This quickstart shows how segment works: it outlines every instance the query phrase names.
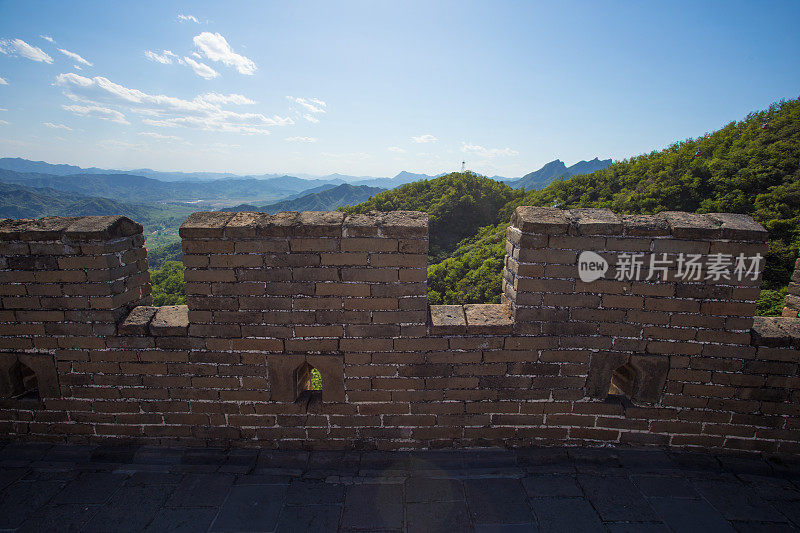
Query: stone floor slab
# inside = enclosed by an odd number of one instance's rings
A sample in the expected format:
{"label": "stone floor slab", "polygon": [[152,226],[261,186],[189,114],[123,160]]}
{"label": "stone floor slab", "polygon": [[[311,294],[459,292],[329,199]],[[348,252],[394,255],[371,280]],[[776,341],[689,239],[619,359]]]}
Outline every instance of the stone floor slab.
{"label": "stone floor slab", "polygon": [[553,475],[530,475],[521,480],[529,498],[558,498],[562,497],[569,498],[582,497],[583,493],[574,476],[568,475],[557,474]]}
{"label": "stone floor slab", "polygon": [[416,477],[412,477],[405,482],[406,502],[440,502],[463,501],[465,498],[462,482],[458,480],[448,479],[437,479]]}
{"label": "stone floor slab", "polygon": [[473,522],[478,523],[508,524],[533,522],[533,518],[524,488],[518,479],[508,479],[490,478],[488,479],[470,479],[464,481],[464,485],[468,504]]}
{"label": "stone floor slab", "polygon": [[691,498],[698,499],[700,496],[695,490],[690,481],[680,477],[664,476],[642,475],[632,475],[631,479],[645,497],[660,497]]}
{"label": "stone floor slab", "polygon": [[165,505],[172,507],[218,507],[222,505],[234,480],[234,474],[187,474],[178,486]]}
{"label": "stone floor slab", "polygon": [[66,504],[62,505],[48,505],[43,507],[30,516],[17,531],[18,533],[49,532],[59,531],[64,532],[75,532],[82,531],[85,524],[93,517],[100,507],[96,505],[74,504]]}
{"label": "stone floor slab", "polygon": [[637,487],[626,478],[619,478],[582,475],[577,477],[586,497],[604,521],[630,521],[639,522],[652,521],[657,519],[647,500]]}
{"label": "stone floor slab", "polygon": [[211,527],[211,531],[230,531],[271,532],[276,528],[279,515],[284,503],[286,487],[281,485],[240,485],[232,488]]}
{"label": "stone floor slab", "polygon": [[743,484],[731,482],[705,481],[695,481],[694,485],[697,491],[728,520],[765,522],[770,521],[783,521],[777,518],[778,513],[770,504],[760,498]]}
{"label": "stone floor slab", "polygon": [[30,482],[19,481],[10,485],[0,492],[0,529],[12,529],[18,527],[30,517],[35,515],[39,509],[51,500],[65,485],[61,482],[52,481]]}
{"label": "stone floor slab", "polygon": [[338,530],[342,509],[342,505],[312,505],[308,506],[285,506],[281,512],[276,529],[276,533],[294,533],[298,532],[311,533],[332,533]]}
{"label": "stone floor slab", "polygon": [[341,484],[328,483],[316,481],[299,480],[295,480],[290,483],[286,498],[286,505],[312,505],[335,504],[341,504],[344,499],[345,486]]}
{"label": "stone floor slab", "polygon": [[530,501],[538,523],[539,530],[544,533],[552,533],[595,532],[606,531],[597,513],[585,499],[579,498],[537,498]]}
{"label": "stone floor slab", "polygon": [[403,527],[403,485],[370,483],[368,484],[353,485],[347,488],[344,509],[341,524],[343,528],[376,530],[381,529],[399,529]]}
{"label": "stone floor slab", "polygon": [[147,526],[175,488],[173,485],[135,485],[123,487],[116,492],[108,502],[99,509],[82,530],[89,532],[101,532],[108,531],[111,524],[116,532],[137,532],[142,530]]}
{"label": "stone floor slab", "polygon": [[122,485],[126,481],[127,475],[104,472],[93,473],[89,471],[81,474],[75,479],[67,484],[61,492],[56,497],[54,502],[59,504],[72,503],[97,504],[106,502]]}
{"label": "stone floor slab", "polygon": [[467,533],[473,530],[468,509],[464,501],[439,501],[435,502],[412,502],[407,504],[406,511],[406,533]]}
{"label": "stone floor slab", "polygon": [[159,509],[145,531],[149,533],[161,533],[165,532],[176,533],[193,533],[201,531],[207,531],[218,512],[218,509],[205,507],[194,508],[188,507],[166,507]]}
{"label": "stone floor slab", "polygon": [[694,531],[699,532],[731,532],[735,531],[732,527],[718,511],[705,500],[680,499],[676,498],[650,498],[651,505],[659,516],[673,531],[680,532]]}

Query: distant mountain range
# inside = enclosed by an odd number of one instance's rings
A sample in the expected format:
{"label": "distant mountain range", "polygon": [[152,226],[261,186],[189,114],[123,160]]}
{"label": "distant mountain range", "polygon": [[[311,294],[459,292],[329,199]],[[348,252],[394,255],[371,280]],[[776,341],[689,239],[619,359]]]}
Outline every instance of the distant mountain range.
{"label": "distant mountain range", "polygon": [[298,198],[283,201],[268,205],[258,206],[247,204],[242,204],[221,210],[234,212],[241,211],[255,211],[273,214],[283,211],[321,211],[334,210],[342,206],[358,204],[367,200],[372,196],[387,189],[362,185],[357,186],[344,183],[338,186],[328,188],[327,185],[322,191],[304,195]]}
{"label": "distant mountain range", "polygon": [[118,201],[139,203],[192,202],[197,203],[204,202],[212,206],[223,206],[245,201],[273,202],[295,195],[304,191],[326,185],[335,185],[323,180],[306,180],[290,176],[283,176],[261,180],[257,179],[222,179],[210,181],[180,181],[168,182],[146,177],[127,174],[80,174],[54,175],[28,172],[24,173],[0,169],[0,182],[20,185],[37,188],[49,188],[61,191],[112,199]]}
{"label": "distant mountain range", "polygon": [[604,169],[610,166],[612,162],[612,159],[601,160],[595,158],[589,161],[580,161],[572,166],[568,167],[559,159],[547,163],[543,167],[520,178],[503,180],[511,186],[515,188],[523,188],[527,190],[544,188],[555,180],[564,179],[574,175],[590,174],[595,171]]}
{"label": "distant mountain range", "polygon": [[38,218],[46,216],[74,216],[97,215],[112,215],[121,214],[144,224],[150,222],[156,217],[163,218],[165,209],[150,205],[127,203],[104,198],[88,196],[72,192],[67,192],[50,188],[37,188],[5,183],[0,183],[0,218]]}

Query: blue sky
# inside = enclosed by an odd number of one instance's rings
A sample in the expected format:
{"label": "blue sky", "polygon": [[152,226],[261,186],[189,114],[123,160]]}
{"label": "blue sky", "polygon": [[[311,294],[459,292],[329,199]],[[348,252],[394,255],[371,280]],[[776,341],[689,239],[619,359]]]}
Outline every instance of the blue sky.
{"label": "blue sky", "polygon": [[193,171],[274,172],[387,176],[402,170],[430,173],[457,170],[464,159],[470,169],[490,175],[521,176],[558,157],[568,164],[595,157],[621,159],[664,147],[674,141],[704,134],[778,100],[800,96],[800,2],[431,2],[76,2],[0,1],[0,154],[85,166]]}

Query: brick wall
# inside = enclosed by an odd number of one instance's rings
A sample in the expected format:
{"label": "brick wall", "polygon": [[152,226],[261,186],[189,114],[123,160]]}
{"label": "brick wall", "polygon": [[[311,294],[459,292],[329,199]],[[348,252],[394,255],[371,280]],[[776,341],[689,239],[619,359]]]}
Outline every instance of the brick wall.
{"label": "brick wall", "polygon": [[[800,318],[753,319],[763,262],[740,279],[734,275],[738,256],[765,255],[765,230],[743,215],[667,213],[653,216],[618,216],[607,210],[571,210],[519,207],[509,228],[501,305],[426,306],[427,217],[410,212],[347,216],[337,213],[195,213],[181,226],[188,306],[149,307],[149,285],[141,226],[121,217],[0,221],[0,429],[14,438],[79,442],[110,440],[158,444],[237,445],[290,448],[395,448],[484,446],[640,444],[800,453]],[[581,280],[578,260],[607,267],[596,280]],[[707,267],[698,279],[685,278],[689,255]],[[728,276],[708,275],[708,265],[728,263]],[[322,391],[310,387],[312,368],[322,375]],[[643,266],[636,278],[625,262]],[[645,279],[652,262],[657,274]]]}

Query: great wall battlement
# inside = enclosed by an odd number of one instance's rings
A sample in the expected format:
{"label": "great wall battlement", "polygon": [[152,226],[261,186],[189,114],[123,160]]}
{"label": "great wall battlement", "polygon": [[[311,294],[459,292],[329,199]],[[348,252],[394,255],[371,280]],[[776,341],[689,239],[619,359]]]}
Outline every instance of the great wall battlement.
{"label": "great wall battlement", "polygon": [[[651,216],[618,216],[607,210],[519,207],[508,230],[502,304],[427,306],[428,216],[414,211],[347,216],[337,212],[263,213],[194,213],[182,226],[187,306],[152,307],[142,226],[120,216],[0,220],[0,434],[16,439],[80,442],[115,441],[157,444],[242,445],[283,448],[395,449],[429,447],[626,444],[800,453],[800,318],[754,318],[768,233],[745,215],[668,213]],[[322,392],[310,390],[309,371],[314,368],[322,374]]]}

